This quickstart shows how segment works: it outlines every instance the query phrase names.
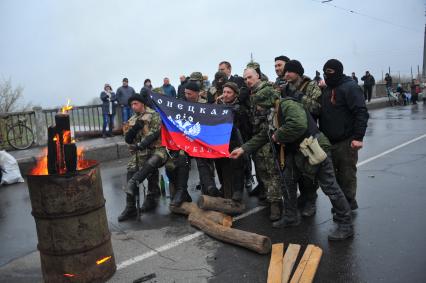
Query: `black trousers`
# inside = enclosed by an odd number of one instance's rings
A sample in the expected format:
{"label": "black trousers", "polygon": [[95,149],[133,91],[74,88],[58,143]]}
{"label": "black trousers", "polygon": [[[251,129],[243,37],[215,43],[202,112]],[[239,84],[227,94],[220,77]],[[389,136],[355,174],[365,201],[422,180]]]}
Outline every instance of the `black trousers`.
{"label": "black trousers", "polygon": [[364,93],[365,101],[366,99],[369,103],[370,102],[372,95],[372,86],[364,86]]}
{"label": "black trousers", "polygon": [[[340,224],[351,224],[352,222],[351,210],[349,204],[336,180],[333,165],[329,156],[322,162],[314,167],[316,171],[315,177],[318,181],[319,185],[324,193],[328,196],[332,205],[336,212],[335,221]],[[297,188],[296,181],[300,178],[303,169],[297,167],[295,160],[295,155],[300,153],[288,153],[286,157],[284,172],[283,194],[284,198],[284,217],[293,218],[297,217]]]}

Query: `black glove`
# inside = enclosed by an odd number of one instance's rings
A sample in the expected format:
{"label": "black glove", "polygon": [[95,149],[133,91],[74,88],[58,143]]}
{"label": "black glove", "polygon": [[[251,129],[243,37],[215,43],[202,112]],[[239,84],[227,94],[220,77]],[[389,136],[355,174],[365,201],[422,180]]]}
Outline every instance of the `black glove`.
{"label": "black glove", "polygon": [[140,120],[137,120],[135,124],[131,127],[129,129],[126,133],[125,136],[125,141],[127,144],[131,144],[133,143],[136,136],[140,129],[141,130],[143,128],[144,122]]}
{"label": "black glove", "polygon": [[136,132],[142,129],[143,129],[144,123],[142,120],[137,120],[135,124],[135,125],[132,126],[132,129],[136,131]]}
{"label": "black glove", "polygon": [[143,150],[148,147],[148,146],[159,138],[161,131],[159,130],[150,135],[145,137],[143,140],[136,144],[138,150]]}

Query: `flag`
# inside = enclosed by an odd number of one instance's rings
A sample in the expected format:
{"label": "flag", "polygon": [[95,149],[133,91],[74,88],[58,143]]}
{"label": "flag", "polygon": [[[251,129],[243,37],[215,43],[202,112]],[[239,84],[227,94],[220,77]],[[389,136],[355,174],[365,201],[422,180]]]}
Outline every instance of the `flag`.
{"label": "flag", "polygon": [[161,134],[162,136],[162,145],[172,150],[183,150],[193,157],[214,158],[218,158],[229,157],[229,144],[233,123],[233,114],[231,108],[226,106],[213,104],[197,103],[190,102],[170,97],[155,93],[150,93],[153,106],[160,115],[162,122]]}

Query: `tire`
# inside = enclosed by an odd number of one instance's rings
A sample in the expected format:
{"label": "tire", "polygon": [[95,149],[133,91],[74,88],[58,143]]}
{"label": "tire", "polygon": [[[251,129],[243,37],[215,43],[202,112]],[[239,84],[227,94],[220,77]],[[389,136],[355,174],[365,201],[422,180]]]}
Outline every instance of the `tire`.
{"label": "tire", "polygon": [[15,149],[22,150],[31,147],[34,141],[34,135],[31,129],[25,125],[21,124],[17,124],[8,129],[7,136],[7,140],[11,147]]}

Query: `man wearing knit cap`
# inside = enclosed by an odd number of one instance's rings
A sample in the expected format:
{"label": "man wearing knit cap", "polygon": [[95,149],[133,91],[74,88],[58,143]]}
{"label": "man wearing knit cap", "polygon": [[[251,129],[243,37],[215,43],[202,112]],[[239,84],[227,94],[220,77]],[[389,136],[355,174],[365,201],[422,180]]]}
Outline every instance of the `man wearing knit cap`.
{"label": "man wearing knit cap", "polygon": [[[225,198],[232,198],[233,201],[241,202],[243,198],[244,178],[244,170],[250,161],[247,155],[239,159],[221,158],[215,159],[216,170],[218,175],[219,180],[222,186],[222,190]],[[244,106],[239,104],[238,96],[239,94],[239,88],[237,84],[232,82],[228,82],[223,85],[223,93],[217,100],[217,104],[223,104],[232,107],[234,115],[233,125],[229,145],[229,151],[231,151],[235,148],[240,146],[244,143],[241,129],[247,125],[248,117],[248,111]]]}
{"label": "man wearing knit cap", "polygon": [[[296,99],[301,102],[304,107],[314,118],[318,117],[321,108],[319,102],[321,95],[321,91],[315,81],[304,75],[304,69],[300,62],[296,60],[291,60],[285,64],[284,71],[284,77],[287,82],[281,93],[283,97],[291,97]],[[315,176],[304,174],[297,181],[300,193],[300,197],[298,199],[298,205],[301,209],[301,215],[306,217],[313,216],[316,212],[316,204],[318,184],[314,177]]]}
{"label": "man wearing knit cap", "polygon": [[127,166],[127,185],[125,190],[126,194],[126,206],[124,210],[118,218],[118,221],[125,221],[137,215],[136,198],[139,194],[139,184],[148,178],[148,191],[141,208],[140,211],[145,212],[153,210],[157,206],[160,193],[160,189],[158,185],[158,169],[164,165],[168,157],[166,149],[161,144],[160,130],[161,126],[161,119],[158,113],[147,106],[148,100],[146,95],[133,94],[129,99],[128,102],[135,114],[129,120],[129,127],[125,132],[125,141],[129,146],[131,157]]}
{"label": "man wearing knit cap", "polygon": [[290,61],[290,59],[286,56],[285,56],[282,55],[275,58],[275,71],[277,75],[277,76],[276,80],[274,84],[274,88],[281,92],[282,88],[286,85],[286,82],[284,78],[284,68],[286,63]]}
{"label": "man wearing knit cap", "polygon": [[336,178],[348,201],[352,210],[358,209],[356,198],[357,179],[356,174],[357,170],[356,165],[358,158],[358,150],[363,147],[363,139],[366,131],[369,115],[365,103],[362,90],[355,81],[343,73],[343,66],[341,62],[335,59],[330,59],[325,64],[323,68],[326,87],[323,92],[321,100],[321,109],[319,121],[320,130],[327,136],[332,145],[331,150],[333,163],[336,174]]}

